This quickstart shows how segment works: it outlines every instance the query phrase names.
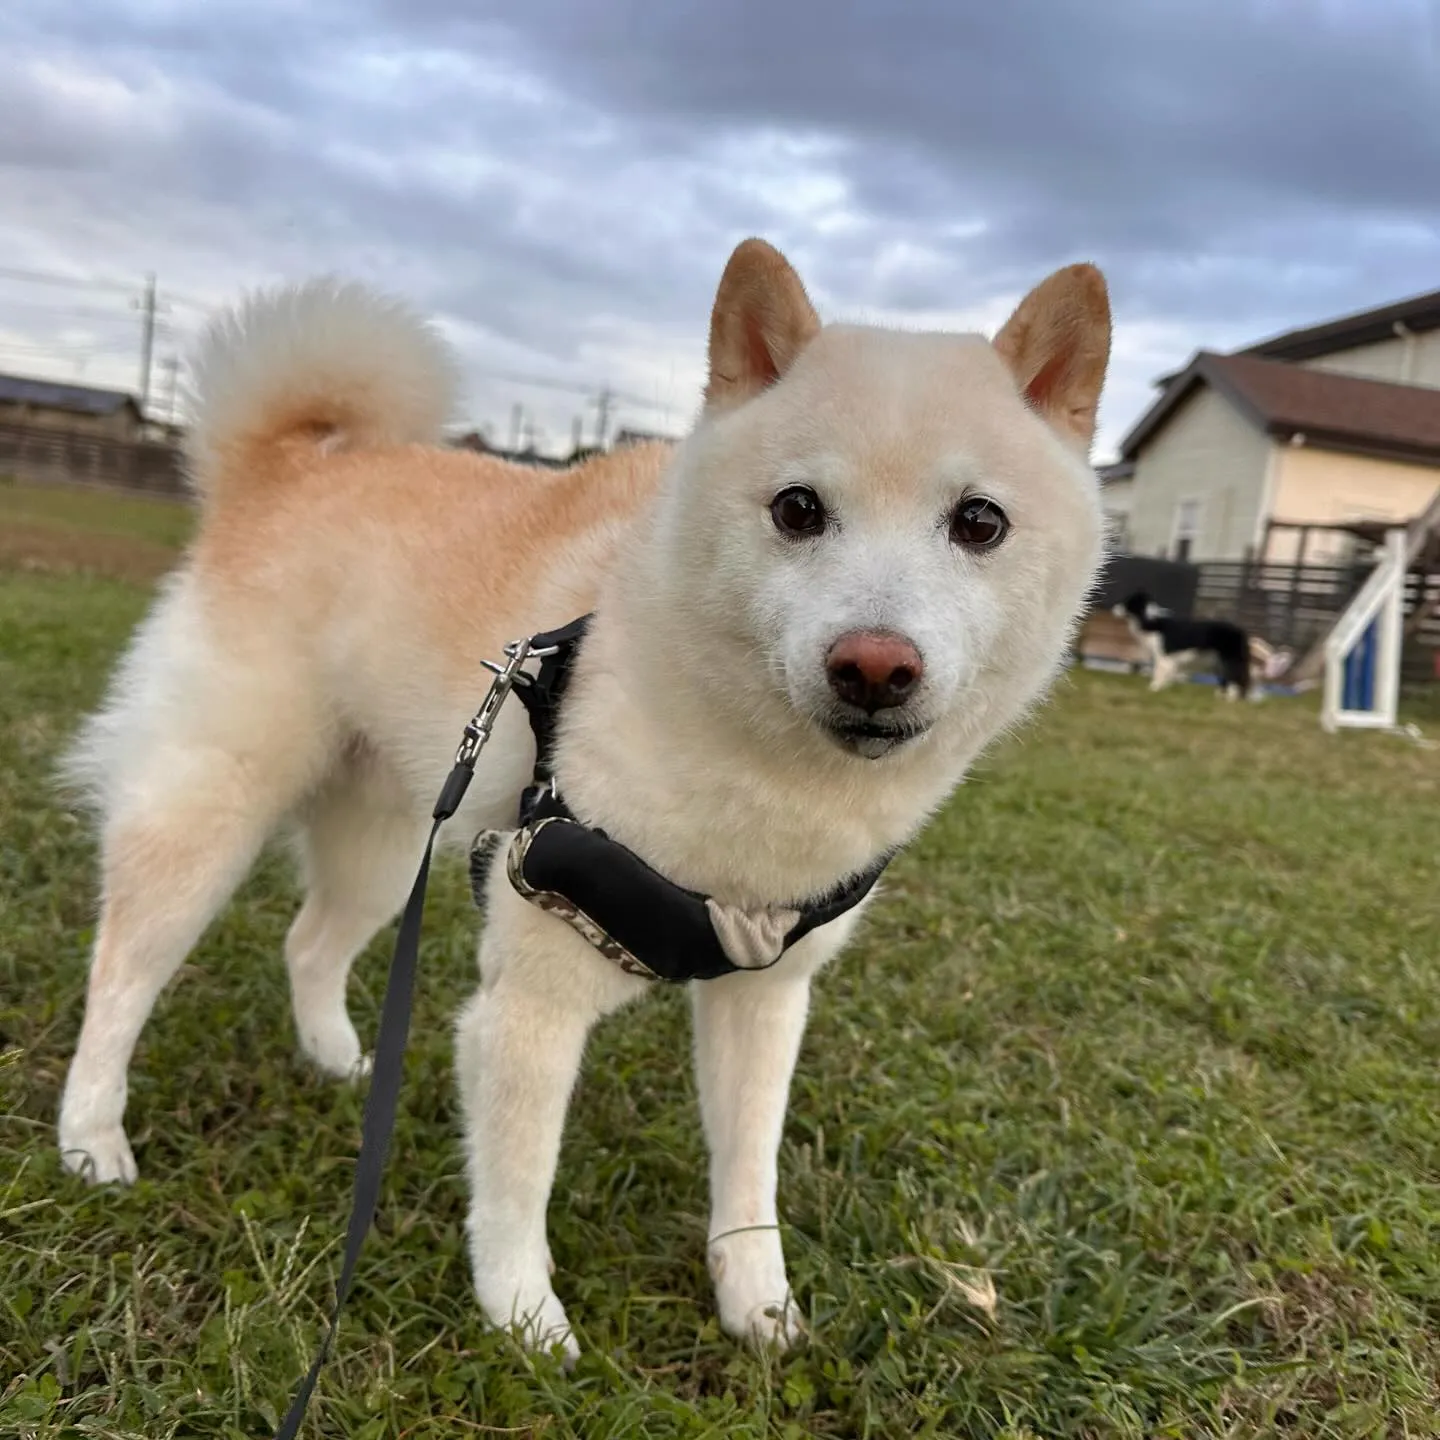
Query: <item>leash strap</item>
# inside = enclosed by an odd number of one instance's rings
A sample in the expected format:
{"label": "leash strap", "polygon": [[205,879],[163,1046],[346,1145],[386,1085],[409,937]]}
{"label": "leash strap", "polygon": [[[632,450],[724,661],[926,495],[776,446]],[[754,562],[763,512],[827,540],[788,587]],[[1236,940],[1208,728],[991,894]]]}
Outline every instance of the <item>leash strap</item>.
{"label": "leash strap", "polygon": [[402,915],[380,1018],[371,1079],[365,1103],[361,1146],[356,1165],[352,1206],[347,1230],[343,1262],[329,1327],[311,1366],[296,1394],[274,1440],[295,1440],[320,1373],[329,1356],[338,1331],[342,1311],[350,1291],[359,1256],[376,1210],[397,1108],[405,1048],[410,1024],[420,934],[433,847],[441,825],[453,814],[472,773],[458,764],[447,782],[442,800],[453,792],[454,802],[443,814],[438,804],[418,874]]}
{"label": "leash strap", "polygon": [[382,1007],[364,1116],[343,1260],[330,1324],[315,1358],[277,1432],[274,1440],[295,1440],[319,1376],[333,1346],[363,1244],[375,1214],[395,1118],[411,1015],[425,900],[434,846],[442,825],[456,813],[470,783],[478,756],[490,735],[496,715],[511,689],[533,683],[520,666],[543,643],[544,636],[506,646],[506,665],[488,665],[496,676],[479,710],[467,724],[454,763],[432,812],[433,823],[417,875],[401,917]]}

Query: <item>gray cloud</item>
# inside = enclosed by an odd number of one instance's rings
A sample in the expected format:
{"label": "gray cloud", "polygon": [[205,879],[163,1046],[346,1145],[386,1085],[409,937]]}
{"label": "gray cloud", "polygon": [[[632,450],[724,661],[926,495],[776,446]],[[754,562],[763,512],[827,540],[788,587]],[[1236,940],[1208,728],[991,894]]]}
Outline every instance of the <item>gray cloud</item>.
{"label": "gray cloud", "polygon": [[[695,401],[709,296],[729,246],[760,231],[786,247],[827,309],[893,318],[954,316],[988,324],[1053,266],[1087,256],[1107,268],[1119,321],[1113,381],[1102,419],[1109,442],[1145,402],[1147,380],[1200,344],[1225,345],[1435,285],[1440,265],[1440,100],[1436,11],[1427,0],[1337,0],[1303,8],[1286,0],[1120,0],[1103,6],[1024,0],[981,8],[938,1],[836,6],[817,0],[733,0],[725,5],[529,0],[525,7],[444,0],[307,5],[210,3],[198,8],[36,0],[0,15],[0,239],[18,263],[113,276],[154,269],[177,296],[223,301],[242,284],[334,268],[389,284],[444,318],[473,368],[474,412],[500,419],[519,390],[488,375],[515,371],[620,387],[669,404],[678,425]],[[44,346],[47,332],[25,295],[0,288],[0,344]],[[535,390],[524,395],[557,433],[581,399]],[[71,342],[115,349],[121,340],[98,325]],[[198,314],[177,301],[173,323],[182,337]]]}

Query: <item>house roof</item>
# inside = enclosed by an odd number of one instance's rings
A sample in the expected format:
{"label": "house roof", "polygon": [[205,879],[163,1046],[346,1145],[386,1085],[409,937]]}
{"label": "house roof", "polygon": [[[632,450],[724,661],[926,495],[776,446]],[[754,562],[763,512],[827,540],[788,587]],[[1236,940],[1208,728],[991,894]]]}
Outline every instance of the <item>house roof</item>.
{"label": "house roof", "polygon": [[27,377],[0,374],[0,401],[25,404],[92,415],[110,415],[127,405],[138,411],[138,406],[133,396],[126,392],[60,383]]}
{"label": "house roof", "polygon": [[1440,464],[1440,389],[1376,381],[1302,366],[1249,353],[1223,355],[1202,351],[1178,374],[1121,443],[1121,458],[1131,461],[1195,387],[1206,383],[1219,392],[1253,423],[1271,435],[1287,438],[1298,435],[1321,447],[1393,459]]}
{"label": "house roof", "polygon": [[[1363,345],[1395,339],[1403,330],[1417,334],[1440,328],[1440,291],[1433,291],[1313,325],[1290,330],[1230,353],[1297,362],[1315,359]],[[1176,370],[1158,377],[1155,384],[1163,390],[1184,372]]]}
{"label": "house roof", "polygon": [[1417,333],[1440,328],[1440,289],[1318,324],[1288,331],[1248,347],[1237,353],[1279,360],[1300,361],[1316,358],[1368,343],[1393,339],[1402,329]]}

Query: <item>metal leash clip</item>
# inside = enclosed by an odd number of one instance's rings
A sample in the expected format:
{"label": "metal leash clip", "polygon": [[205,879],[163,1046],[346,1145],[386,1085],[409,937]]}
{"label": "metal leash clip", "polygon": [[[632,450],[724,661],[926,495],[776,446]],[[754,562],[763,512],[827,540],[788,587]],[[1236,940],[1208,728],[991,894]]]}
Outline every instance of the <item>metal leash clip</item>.
{"label": "metal leash clip", "polygon": [[506,663],[502,666],[484,658],[480,663],[495,676],[477,712],[466,724],[461,742],[455,757],[455,764],[472,770],[480,752],[490,737],[495,720],[505,700],[516,685],[531,684],[531,678],[520,669],[528,659],[555,652],[553,648],[532,649],[528,638],[511,642],[505,646]]}
{"label": "metal leash clip", "polygon": [[479,662],[495,676],[479,708],[465,726],[452,768],[432,814],[437,821],[451,817],[456,813],[471,780],[480,752],[489,740],[497,716],[506,698],[516,686],[533,684],[532,678],[520,669],[529,658],[555,652],[547,647],[533,648],[529,639],[521,639],[505,645],[506,662],[503,666],[488,660]]}

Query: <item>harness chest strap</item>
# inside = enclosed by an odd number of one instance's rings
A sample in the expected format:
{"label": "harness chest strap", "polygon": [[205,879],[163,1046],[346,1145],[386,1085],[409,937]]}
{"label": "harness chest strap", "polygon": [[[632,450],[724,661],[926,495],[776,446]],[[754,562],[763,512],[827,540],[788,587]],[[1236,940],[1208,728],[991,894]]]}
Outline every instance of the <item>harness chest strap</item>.
{"label": "harness chest strap", "polygon": [[494,857],[506,845],[505,869],[510,884],[527,901],[565,921],[599,952],[631,974],[680,983],[773,966],[802,936],[848,912],[870,892],[891,858],[889,854],[820,897],[788,906],[749,911],[675,884],[605,832],[579,822],[558,793],[553,776],[553,746],[559,704],[567,688],[576,651],[588,625],[588,615],[559,630],[535,637],[531,644],[543,656],[537,677],[515,690],[529,716],[538,751],[534,779],[522,797],[515,832],[480,831],[469,855],[472,892],[481,909]]}

